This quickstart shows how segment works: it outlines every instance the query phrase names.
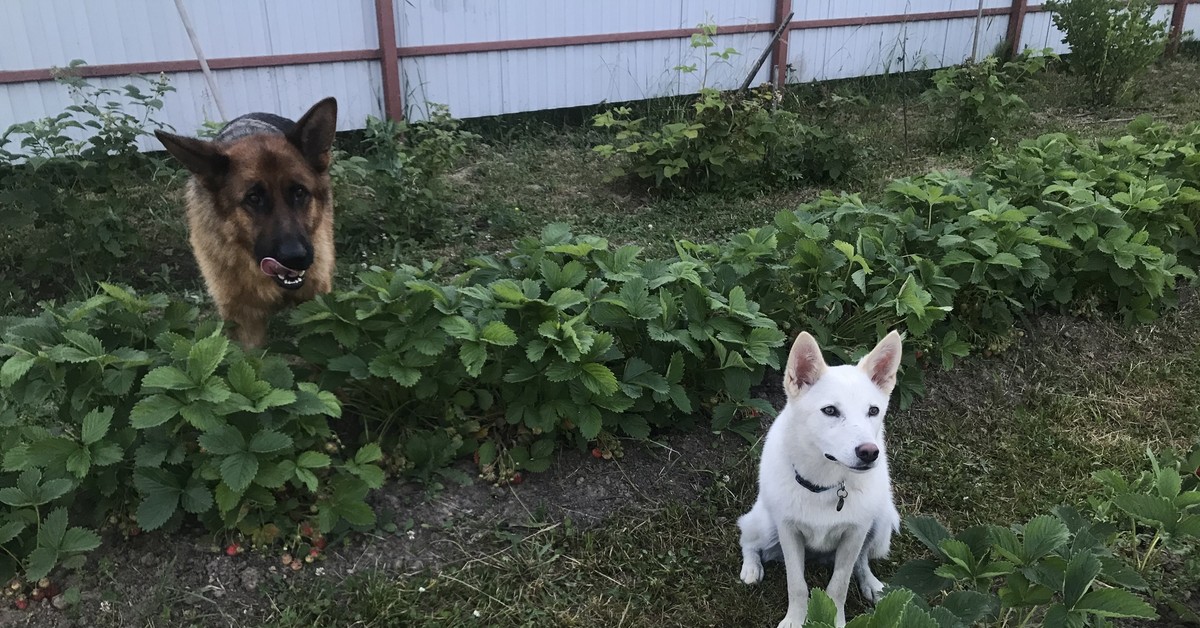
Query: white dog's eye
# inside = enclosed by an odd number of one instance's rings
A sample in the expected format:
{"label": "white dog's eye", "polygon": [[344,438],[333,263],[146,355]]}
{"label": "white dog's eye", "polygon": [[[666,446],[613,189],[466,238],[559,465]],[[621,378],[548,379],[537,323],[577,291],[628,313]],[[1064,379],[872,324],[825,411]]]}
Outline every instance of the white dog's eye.
{"label": "white dog's eye", "polygon": [[834,406],[830,405],[822,408],[821,410],[824,414],[828,416],[835,417],[839,415],[839,410]]}
{"label": "white dog's eye", "polygon": [[879,408],[875,406],[871,406],[868,411],[868,415],[874,417],[872,416],[877,416],[880,412]]}

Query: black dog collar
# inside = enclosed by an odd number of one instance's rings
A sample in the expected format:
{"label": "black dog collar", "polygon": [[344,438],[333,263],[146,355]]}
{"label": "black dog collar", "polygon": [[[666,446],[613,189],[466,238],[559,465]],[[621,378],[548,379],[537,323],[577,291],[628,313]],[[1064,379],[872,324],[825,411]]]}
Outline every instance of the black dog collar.
{"label": "black dog collar", "polygon": [[796,482],[803,487],[811,492],[818,494],[831,490],[837,489],[837,495],[839,499],[836,506],[836,510],[840,512],[843,508],[848,493],[846,490],[844,482],[834,486],[820,486],[804,478],[794,469],[795,477]]}

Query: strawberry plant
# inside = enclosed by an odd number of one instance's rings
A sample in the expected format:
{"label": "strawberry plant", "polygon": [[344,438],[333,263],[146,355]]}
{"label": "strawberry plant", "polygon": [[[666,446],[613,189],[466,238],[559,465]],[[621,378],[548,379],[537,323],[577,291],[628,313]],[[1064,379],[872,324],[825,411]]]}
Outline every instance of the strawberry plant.
{"label": "strawberry plant", "polygon": [[[711,266],[718,291],[740,287],[760,302],[764,313],[784,326],[794,323],[816,335],[821,343],[846,362],[859,357],[852,353],[895,326],[906,327],[915,352],[905,356],[905,366],[917,366],[916,353],[927,353],[945,368],[972,350],[998,351],[1014,340],[1019,317],[1039,308],[1069,307],[1084,298],[1115,310],[1130,322],[1151,320],[1174,301],[1176,281],[1194,277],[1199,178],[1194,156],[1200,135],[1194,126],[1175,134],[1142,118],[1131,125],[1129,136],[1091,146],[1057,133],[1023,143],[1014,151],[998,151],[972,176],[937,173],[894,181],[876,203],[853,194],[825,194],[796,210],[779,213],[774,225],[738,234],[722,245],[683,243],[679,246]],[[921,392],[920,369],[903,368],[899,389],[902,404]]]}
{"label": "strawberry plant", "polygon": [[472,269],[444,285],[433,280],[433,267],[363,272],[359,289],[319,298],[298,308],[293,317],[300,355],[323,368],[323,386],[351,386],[355,407],[367,418],[366,429],[392,431],[402,467],[420,476],[478,448],[481,467],[494,469],[503,478],[518,470],[545,470],[558,438],[584,447],[607,432],[645,439],[653,429],[685,425],[701,407],[714,410],[714,429],[745,427],[733,421],[739,407],[749,407],[749,388],[762,377],[764,367],[776,367],[784,336],[740,287],[715,292],[710,269],[682,249],[675,260],[640,260],[637,246],[613,248],[603,239],[572,235],[563,225],[549,225],[540,238],[523,240],[509,255],[472,260]]}
{"label": "strawberry plant", "polygon": [[232,530],[266,543],[313,510],[322,531],[374,524],[374,515],[363,500],[367,491],[382,485],[378,448],[364,447],[350,460],[338,460],[323,450],[333,436],[328,420],[341,414],[338,399],[312,383],[297,381],[289,365],[278,356],[248,356],[221,335],[218,323],[199,320],[196,307],[158,295],[140,296],[117,286],[102,285],[103,292],[86,301],[59,307],[47,305],[37,317],[5,320],[0,327],[0,436],[5,440],[0,474],[1,534],[10,561],[0,566],[7,572],[23,570],[28,578],[40,578],[57,563],[70,560],[99,541],[92,531],[68,526],[69,515],[90,526],[103,526],[111,514],[133,513],[138,529],[148,531],[176,525],[190,515],[214,530]]}
{"label": "strawberry plant", "polygon": [[933,558],[912,560],[900,567],[888,586],[906,588],[938,606],[928,611],[936,626],[970,625],[982,621],[1027,623],[1037,617],[1047,626],[1103,626],[1111,618],[1156,618],[1155,610],[1131,591],[1146,589],[1146,582],[1111,550],[1115,532],[1113,526],[1092,521],[1073,508],[1059,506],[1052,515],[1037,516],[1024,525],[1007,527],[992,525],[972,527],[954,536],[931,517],[908,518],[904,525],[929,549]]}
{"label": "strawberry plant", "polygon": [[[1200,619],[1183,601],[1199,583],[1196,570],[1188,570],[1186,565],[1194,564],[1196,551],[1200,549],[1200,444],[1189,453],[1182,455],[1170,450],[1157,457],[1147,450],[1149,468],[1131,480],[1118,470],[1106,469],[1092,474],[1102,489],[1102,493],[1088,497],[1088,504],[1098,515],[1116,524],[1121,531],[1117,543],[1134,558],[1137,571],[1153,584],[1152,593],[1157,600],[1194,622]],[[1185,563],[1184,576],[1177,578],[1163,577],[1161,568],[1168,554],[1173,560]]]}

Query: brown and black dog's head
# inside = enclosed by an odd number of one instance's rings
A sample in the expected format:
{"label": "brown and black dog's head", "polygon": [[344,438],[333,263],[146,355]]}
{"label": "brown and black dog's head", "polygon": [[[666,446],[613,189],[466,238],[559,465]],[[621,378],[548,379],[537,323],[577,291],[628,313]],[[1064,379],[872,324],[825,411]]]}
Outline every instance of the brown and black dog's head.
{"label": "brown and black dog's head", "polygon": [[[304,273],[314,262],[312,235],[322,221],[331,220],[332,203],[329,178],[330,152],[336,128],[337,104],[333,97],[317,103],[295,123],[276,116],[263,116],[247,121],[265,126],[260,120],[270,119],[275,123],[270,132],[251,133],[223,142],[224,131],[212,142],[157,131],[156,135],[168,151],[192,173],[201,189],[209,195],[213,210],[223,223],[236,225],[234,237],[239,248],[253,253],[261,270],[284,289],[298,289],[304,285]],[[253,114],[231,122],[227,130],[240,120],[255,118]]]}

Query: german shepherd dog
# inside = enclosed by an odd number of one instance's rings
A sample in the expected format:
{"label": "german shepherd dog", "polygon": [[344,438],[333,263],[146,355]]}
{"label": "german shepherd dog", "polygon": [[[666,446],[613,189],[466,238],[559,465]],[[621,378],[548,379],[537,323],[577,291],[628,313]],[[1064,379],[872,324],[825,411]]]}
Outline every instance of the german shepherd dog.
{"label": "german shepherd dog", "polygon": [[331,289],[335,263],[333,233],[333,204],[329,174],[330,152],[336,128],[337,104],[334,98],[323,99],[296,121],[265,113],[251,113],[230,121],[211,142],[157,131],[156,135],[166,149],[192,173],[186,192],[186,209],[190,244],[210,294],[223,320],[232,324],[231,335],[245,347],[259,347],[265,342],[268,318],[282,307],[306,301]]}

